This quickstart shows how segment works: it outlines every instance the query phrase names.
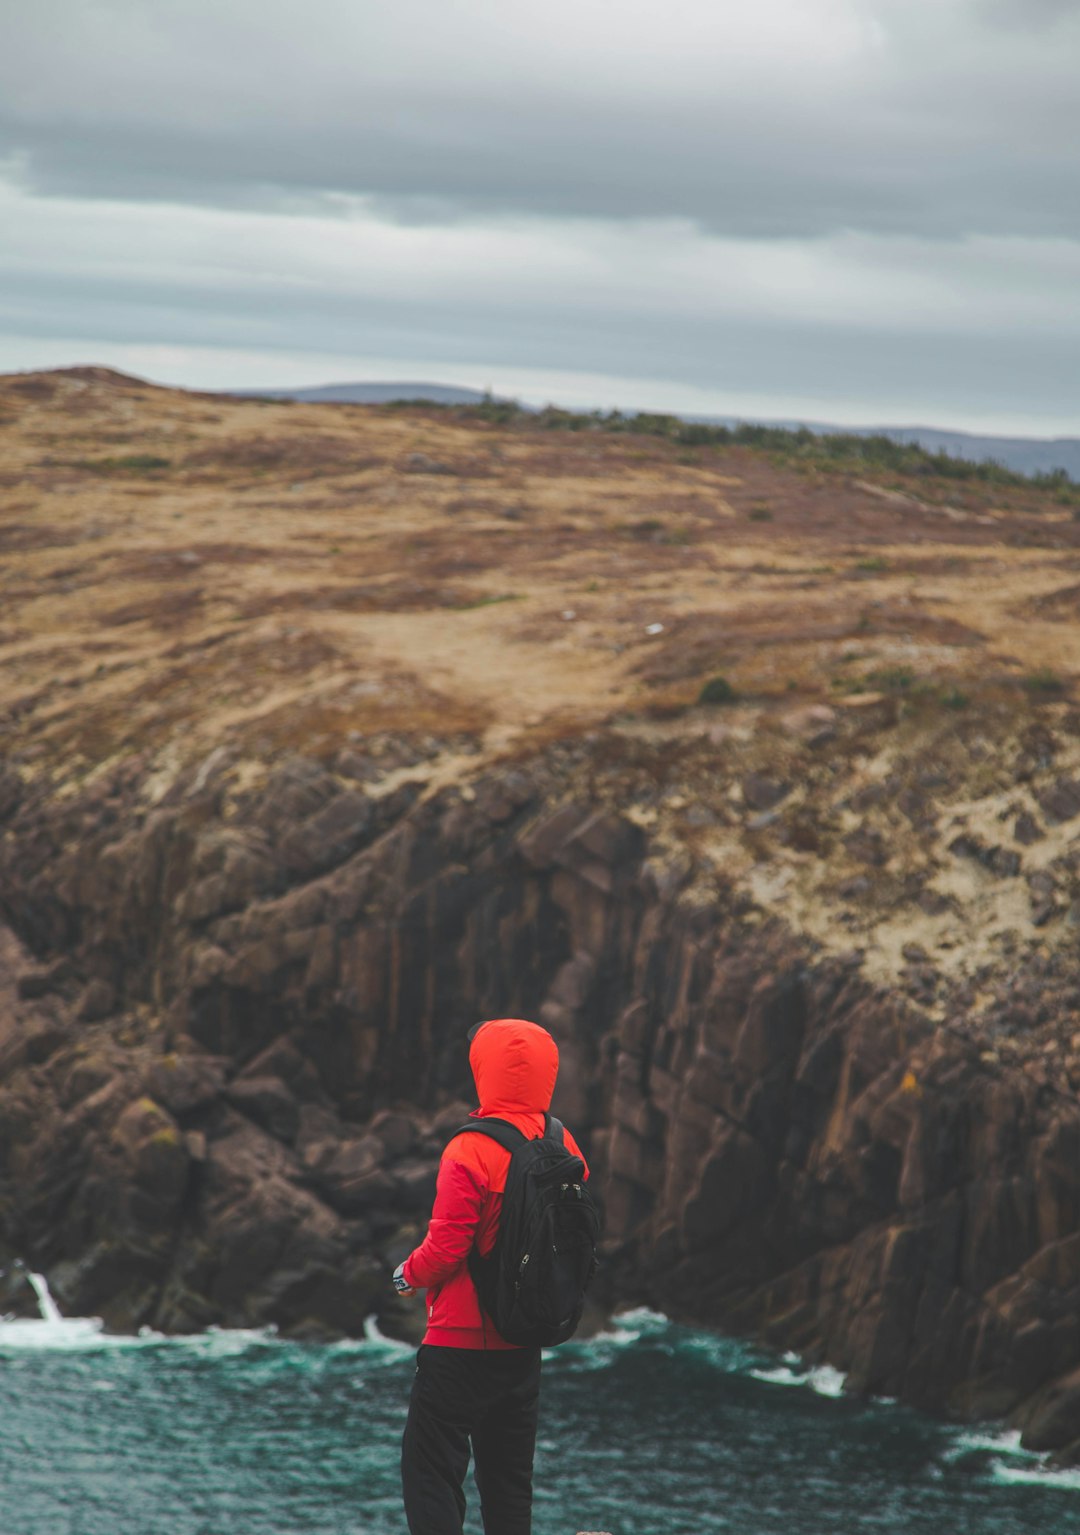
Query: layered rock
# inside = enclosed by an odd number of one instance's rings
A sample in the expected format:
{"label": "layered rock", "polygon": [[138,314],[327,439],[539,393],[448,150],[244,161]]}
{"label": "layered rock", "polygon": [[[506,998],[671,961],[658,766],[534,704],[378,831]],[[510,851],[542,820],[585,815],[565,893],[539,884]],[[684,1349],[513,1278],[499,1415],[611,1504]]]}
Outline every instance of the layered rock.
{"label": "layered rock", "polygon": [[[416,786],[370,799],[315,763],[290,761],[249,794],[229,800],[213,770],[181,781],[155,806],[138,797],[139,764],[129,761],[82,798],[25,793],[11,809],[3,858],[6,976],[0,1048],[0,1207],[5,1258],[4,1309],[31,1304],[13,1260],[44,1270],[63,1309],[168,1330],[271,1322],[293,1333],[357,1332],[373,1310],[390,1329],[408,1325],[388,1295],[387,1275],[423,1229],[439,1151],[468,1101],[465,1032],[482,1015],[537,1016],[558,1038],[563,1061],[555,1109],[579,1131],[607,1210],[603,1300],[650,1302],[684,1319],[740,1330],[846,1369],[850,1385],[965,1417],[1015,1413],[1032,1443],[1074,1453],[1080,1434],[1080,1108],[1049,1071],[1016,1059],[871,984],[854,954],[828,956],[777,918],[747,908],[714,872],[708,885],[549,757],[420,799]],[[754,784],[748,806],[778,797]]]}

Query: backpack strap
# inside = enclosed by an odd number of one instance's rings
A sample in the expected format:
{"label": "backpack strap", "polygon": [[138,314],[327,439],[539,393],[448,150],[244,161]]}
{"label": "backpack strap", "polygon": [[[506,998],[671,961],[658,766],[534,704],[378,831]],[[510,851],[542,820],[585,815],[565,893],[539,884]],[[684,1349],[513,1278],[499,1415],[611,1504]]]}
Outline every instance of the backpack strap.
{"label": "backpack strap", "polygon": [[565,1131],[561,1121],[549,1113],[545,1113],[545,1137],[565,1144]]}
{"label": "backpack strap", "polygon": [[[486,1117],[468,1121],[453,1132],[454,1136],[470,1132],[484,1134],[495,1140],[511,1154],[521,1144],[529,1139],[517,1126],[496,1117]],[[565,1139],[564,1127],[560,1121],[549,1113],[545,1113],[544,1137],[564,1143]]]}
{"label": "backpack strap", "polygon": [[528,1137],[510,1122],[493,1117],[481,1119],[471,1120],[454,1131],[454,1135],[470,1132],[483,1134],[496,1141],[512,1155],[516,1148],[527,1141]]}

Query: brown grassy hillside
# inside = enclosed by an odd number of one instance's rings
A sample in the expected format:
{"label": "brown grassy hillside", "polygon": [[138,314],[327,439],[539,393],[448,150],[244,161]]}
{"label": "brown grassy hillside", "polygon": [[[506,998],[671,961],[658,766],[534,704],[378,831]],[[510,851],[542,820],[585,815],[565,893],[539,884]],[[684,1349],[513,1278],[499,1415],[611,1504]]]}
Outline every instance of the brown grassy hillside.
{"label": "brown grassy hillside", "polygon": [[[160,801],[183,772],[223,773],[238,794],[289,754],[312,756],[379,797],[409,778],[430,788],[471,780],[490,764],[546,750],[565,753],[565,771],[650,831],[656,847],[692,866],[691,890],[727,889],[750,923],[775,913],[828,949],[861,950],[871,975],[901,981],[930,1014],[992,1015],[1018,947],[1049,958],[1074,943],[1080,881],[1072,866],[1073,817],[1080,813],[1080,722],[1069,697],[1080,663],[1080,522],[1053,489],[797,464],[753,447],[681,444],[642,434],[556,429],[525,417],[503,425],[470,411],[267,403],[158,388],[101,368],[0,378],[0,757],[21,782],[60,796],[89,789],[121,760],[136,762],[143,798]],[[1054,1034],[1066,1038],[1073,1014],[1057,1006]]]}

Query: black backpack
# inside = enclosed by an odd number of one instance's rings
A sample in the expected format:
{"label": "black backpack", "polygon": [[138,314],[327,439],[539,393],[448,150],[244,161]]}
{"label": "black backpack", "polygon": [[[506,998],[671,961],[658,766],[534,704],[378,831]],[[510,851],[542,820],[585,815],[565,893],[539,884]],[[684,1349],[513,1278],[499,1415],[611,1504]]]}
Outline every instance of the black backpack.
{"label": "black backpack", "polygon": [[486,1259],[474,1248],[469,1255],[469,1270],[482,1305],[505,1341],[522,1346],[552,1346],[570,1339],[581,1319],[586,1290],[596,1270],[596,1248],[600,1234],[600,1214],[585,1182],[584,1162],[565,1147],[562,1123],[546,1114],[544,1136],[531,1140],[509,1122],[495,1118],[474,1119],[456,1131],[486,1134],[511,1153],[495,1245]]}

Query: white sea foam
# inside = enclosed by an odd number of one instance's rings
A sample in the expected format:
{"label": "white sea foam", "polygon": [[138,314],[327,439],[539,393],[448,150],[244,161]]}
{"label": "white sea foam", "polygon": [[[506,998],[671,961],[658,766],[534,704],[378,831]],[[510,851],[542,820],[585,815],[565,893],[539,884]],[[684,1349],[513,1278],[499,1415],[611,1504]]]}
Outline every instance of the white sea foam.
{"label": "white sea foam", "polygon": [[1006,1485],[1023,1484],[1064,1489],[1080,1493],[1080,1469],[1051,1469],[1044,1466],[1023,1466],[1003,1460],[993,1462],[991,1468],[992,1477],[995,1482]]}
{"label": "white sea foam", "polygon": [[748,1373],[753,1362],[760,1357],[760,1353],[741,1340],[704,1332],[690,1332],[680,1338],[677,1351],[680,1355],[704,1360],[711,1368],[728,1375],[742,1375]]}
{"label": "white sea foam", "polygon": [[664,1314],[647,1307],[643,1306],[616,1313],[611,1320],[616,1328],[637,1328],[654,1332],[661,1330],[669,1325],[669,1318]]}
{"label": "white sea foam", "polygon": [[[784,1364],[771,1369],[752,1369],[748,1372],[753,1378],[772,1384],[788,1387],[807,1387],[822,1396],[837,1398],[842,1395],[846,1378],[845,1374],[828,1365],[817,1366],[808,1368],[800,1365]],[[785,1355],[785,1359],[791,1359],[791,1355]]]}
{"label": "white sea foam", "polygon": [[[0,1317],[0,1354],[11,1351],[94,1352],[154,1348],[181,1350],[209,1360],[238,1357],[250,1350],[280,1341],[276,1326],[257,1328],[224,1328],[212,1326],[199,1333],[167,1335],[143,1326],[136,1335],[106,1332],[101,1318],[63,1317],[43,1276],[29,1273],[26,1277],[34,1290],[41,1313],[39,1318]],[[413,1353],[413,1346],[385,1336],[379,1329],[374,1315],[365,1320],[363,1339],[347,1339],[328,1347],[376,1353],[395,1360]]]}
{"label": "white sea foam", "polygon": [[254,1348],[279,1343],[277,1327],[271,1325],[261,1328],[240,1329],[211,1327],[197,1334],[167,1336],[147,1329],[142,1330],[137,1341],[155,1346],[182,1347],[208,1359],[232,1358],[243,1354]]}
{"label": "white sea foam", "polygon": [[47,1322],[60,1322],[64,1319],[49,1290],[47,1282],[43,1275],[31,1272],[27,1276],[29,1282],[36,1295],[42,1319]]}
{"label": "white sea foam", "polygon": [[33,1319],[12,1318],[0,1321],[0,1354],[11,1351],[102,1352],[164,1348],[187,1351],[208,1359],[228,1358],[243,1354],[253,1347],[276,1341],[275,1329],[209,1329],[202,1333],[170,1336],[145,1328],[135,1335],[108,1333],[99,1318],[64,1318],[58,1322]]}
{"label": "white sea foam", "polygon": [[625,1347],[640,1341],[642,1337],[662,1332],[669,1326],[669,1318],[644,1306],[616,1314],[611,1319],[611,1327],[576,1341],[581,1345],[608,1344],[615,1347]]}
{"label": "white sea foam", "polygon": [[0,1317],[0,1352],[23,1351],[93,1352],[164,1347],[186,1349],[206,1358],[232,1357],[276,1337],[276,1329],[223,1329],[212,1327],[202,1333],[168,1336],[144,1326],[137,1334],[107,1333],[100,1318],[62,1316],[43,1275],[26,1274],[38,1300],[40,1318]]}
{"label": "white sea foam", "polygon": [[752,1369],[748,1372],[750,1376],[766,1383],[787,1386],[798,1386],[806,1384],[806,1375],[795,1371],[790,1366],[779,1366],[771,1369]]}
{"label": "white sea foam", "polygon": [[645,1339],[664,1335],[670,1327],[669,1318],[644,1306],[612,1315],[608,1327],[592,1335],[576,1337],[560,1347],[542,1350],[542,1359],[557,1361],[560,1369],[574,1373],[584,1373],[610,1367],[624,1351]]}
{"label": "white sea foam", "polygon": [[943,1453],[945,1461],[952,1461],[972,1452],[986,1451],[1002,1455],[1019,1456],[1032,1461],[1036,1458],[1033,1453],[1022,1448],[1020,1431],[988,1428],[971,1429],[956,1432],[952,1445]]}
{"label": "white sea foam", "polygon": [[991,1480],[1000,1486],[1027,1485],[1080,1492],[1080,1469],[1053,1469],[1046,1465],[1047,1456],[1022,1447],[1020,1431],[984,1426],[956,1432],[949,1447],[942,1452],[941,1459],[945,1464],[951,1464],[968,1455],[982,1453],[989,1456],[988,1472]]}
{"label": "white sea foam", "polygon": [[818,1394],[828,1397],[837,1398],[842,1395],[846,1379],[845,1374],[828,1365],[824,1365],[812,1369],[807,1376],[807,1384]]}
{"label": "white sea foam", "polygon": [[36,1296],[40,1313],[40,1318],[23,1318],[5,1317],[0,1320],[0,1350],[76,1350],[99,1346],[104,1336],[101,1320],[93,1318],[64,1319],[53,1298],[43,1275],[29,1272],[26,1277]]}
{"label": "white sea foam", "polygon": [[415,1345],[388,1337],[379,1329],[376,1316],[372,1314],[365,1318],[363,1325],[365,1349],[375,1347],[384,1357],[401,1358],[415,1353]]}
{"label": "white sea foam", "polygon": [[129,1342],[135,1340],[115,1339],[103,1333],[101,1320],[97,1319],[65,1319],[58,1322],[33,1318],[4,1318],[0,1323],[0,1353],[12,1350],[80,1350],[90,1347],[98,1348],[119,1342]]}

